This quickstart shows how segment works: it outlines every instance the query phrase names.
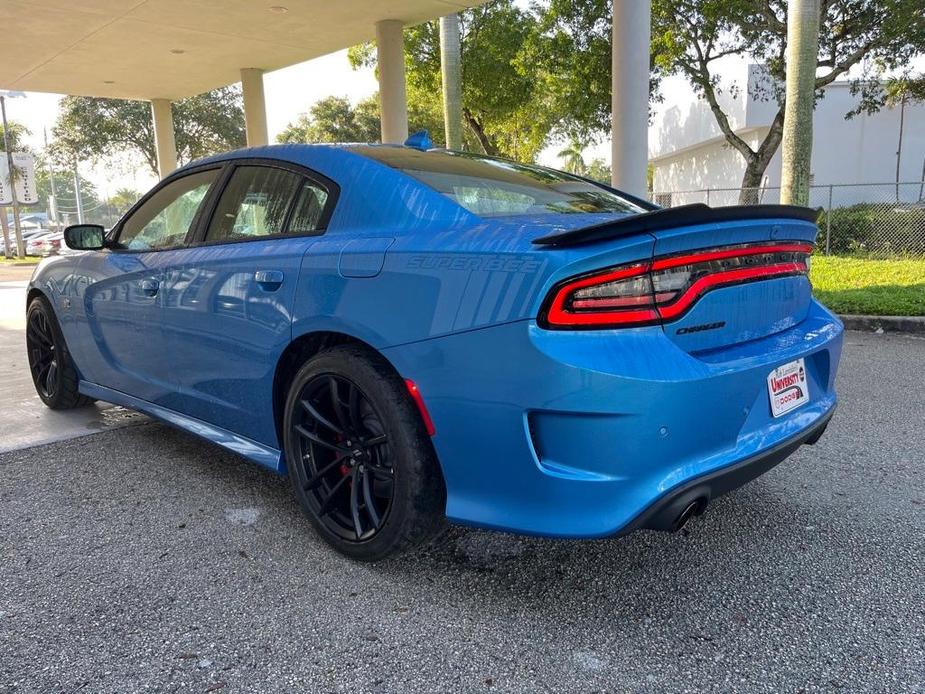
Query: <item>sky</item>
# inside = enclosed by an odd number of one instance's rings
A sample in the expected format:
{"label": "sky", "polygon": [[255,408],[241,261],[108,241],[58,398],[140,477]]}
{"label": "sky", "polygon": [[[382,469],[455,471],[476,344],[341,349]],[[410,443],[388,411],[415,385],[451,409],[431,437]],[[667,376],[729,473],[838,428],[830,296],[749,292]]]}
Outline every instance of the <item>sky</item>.
{"label": "sky", "polygon": [[[377,92],[377,82],[372,68],[353,70],[348,62],[347,51],[343,50],[326,56],[267,73],[264,78],[269,134],[271,142],[292,121],[296,119],[318,100],[331,95],[346,96],[354,103]],[[26,92],[26,98],[7,99],[7,119],[25,125],[32,133],[25,141],[35,149],[43,149],[45,129],[50,135],[56,118],[61,95],[33,92]],[[124,160],[109,166],[82,164],[80,168],[81,175],[92,181],[104,198],[120,187],[129,187],[143,192],[157,181],[140,161]]]}

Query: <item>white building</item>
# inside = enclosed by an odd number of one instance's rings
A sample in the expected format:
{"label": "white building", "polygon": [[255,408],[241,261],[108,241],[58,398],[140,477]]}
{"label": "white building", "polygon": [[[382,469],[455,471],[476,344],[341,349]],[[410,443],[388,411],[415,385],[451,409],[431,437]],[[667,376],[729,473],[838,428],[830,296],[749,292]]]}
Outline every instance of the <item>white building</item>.
{"label": "white building", "polygon": [[[698,97],[685,78],[672,76],[663,85],[664,102],[656,105],[649,133],[649,156],[654,169],[653,189],[664,205],[706,201],[713,205],[735,204],[746,160],[726,142],[706,101]],[[826,205],[830,184],[891,184],[878,186],[836,187],[834,204],[873,201],[895,195],[896,156],[899,133],[900,108],[885,108],[873,115],[861,114],[847,121],[844,115],[857,106],[858,97],[851,94],[847,82],[835,82],[825,89],[824,97],[817,102],[814,117],[812,172],[814,188],[811,203]],[[760,67],[732,59],[723,65],[719,99],[734,131],[755,149],[766,135],[777,108],[776,101],[760,99],[760,92],[767,93],[767,75]],[[906,103],[900,174],[900,181],[921,182],[925,163],[925,103]],[[764,202],[777,202],[781,175],[781,154],[779,148],[765,173],[762,184]],[[901,186],[900,198],[911,201],[920,198],[920,185]],[[710,200],[706,200],[706,190],[710,189]],[[700,191],[685,194],[680,191]]]}

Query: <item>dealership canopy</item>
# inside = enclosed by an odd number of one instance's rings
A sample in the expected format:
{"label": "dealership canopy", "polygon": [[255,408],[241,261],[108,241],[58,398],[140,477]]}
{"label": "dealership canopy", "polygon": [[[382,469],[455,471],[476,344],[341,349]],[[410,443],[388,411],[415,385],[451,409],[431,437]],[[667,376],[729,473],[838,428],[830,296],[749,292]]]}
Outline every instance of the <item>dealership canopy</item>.
{"label": "dealership canopy", "polygon": [[[172,101],[240,81],[242,85],[248,144],[259,145],[268,142],[262,73],[308,60],[375,38],[377,43],[383,142],[401,142],[408,136],[402,28],[483,4],[487,0],[0,0],[0,89],[36,91],[151,101],[160,172],[164,175],[177,166],[171,107]],[[650,0],[613,0],[613,182],[631,192],[645,194]]]}
{"label": "dealership canopy", "polygon": [[262,73],[304,61],[376,38],[380,63],[380,89],[383,108],[383,139],[397,142],[407,137],[407,125],[401,28],[479,5],[485,0],[111,0],[0,0],[0,88],[152,101],[161,172],[165,174],[176,165],[170,102],[239,81],[243,86],[249,144],[265,144],[267,139]]}

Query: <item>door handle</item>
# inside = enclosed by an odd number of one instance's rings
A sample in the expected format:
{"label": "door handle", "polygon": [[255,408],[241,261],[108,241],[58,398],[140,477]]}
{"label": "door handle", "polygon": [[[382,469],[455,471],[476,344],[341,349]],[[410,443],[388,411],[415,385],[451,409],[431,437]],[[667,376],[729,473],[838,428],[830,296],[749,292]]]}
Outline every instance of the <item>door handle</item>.
{"label": "door handle", "polygon": [[153,297],[158,293],[159,287],[159,282],[154,279],[145,279],[141,281],[141,290],[144,295]]}
{"label": "door handle", "polygon": [[283,272],[278,270],[261,270],[255,272],[254,277],[255,282],[263,289],[267,291],[275,291],[281,286],[284,276]]}

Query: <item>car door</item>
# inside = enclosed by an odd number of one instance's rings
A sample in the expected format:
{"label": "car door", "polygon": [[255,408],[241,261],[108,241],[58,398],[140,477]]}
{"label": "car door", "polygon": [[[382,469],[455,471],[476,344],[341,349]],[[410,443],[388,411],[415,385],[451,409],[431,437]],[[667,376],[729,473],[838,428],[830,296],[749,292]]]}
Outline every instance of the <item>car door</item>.
{"label": "car door", "polygon": [[302,258],[316,235],[322,232],[337,193],[331,182],[307,177],[301,170],[276,162],[242,161],[229,170],[196,242],[172,255],[169,267],[165,267],[164,328],[175,391],[169,404],[172,409],[273,447],[278,445],[272,414],[272,396],[276,362],[291,339],[291,314]]}
{"label": "car door", "polygon": [[78,359],[84,379],[150,402],[162,403],[174,389],[162,328],[162,296],[163,272],[171,253],[183,246],[196,226],[212,187],[219,177],[221,168],[209,168],[168,180],[138,204],[114,230],[112,248],[87,254],[80,260],[80,269],[87,282],[82,298],[81,313],[92,339],[83,341]]}

